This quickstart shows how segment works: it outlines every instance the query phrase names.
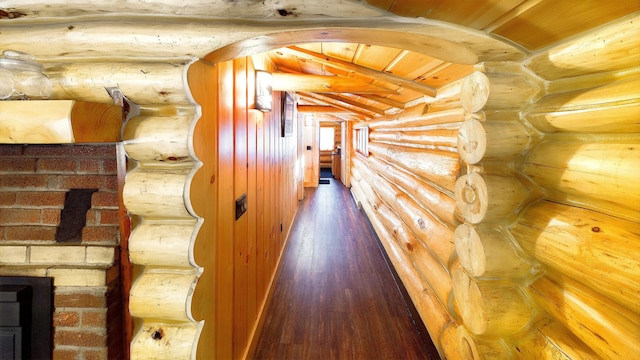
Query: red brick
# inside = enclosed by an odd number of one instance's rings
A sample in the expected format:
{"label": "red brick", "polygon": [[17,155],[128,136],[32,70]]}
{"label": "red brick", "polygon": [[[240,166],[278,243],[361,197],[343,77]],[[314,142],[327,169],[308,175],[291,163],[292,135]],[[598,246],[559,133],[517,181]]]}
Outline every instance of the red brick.
{"label": "red brick", "polygon": [[100,210],[100,224],[103,225],[118,225],[119,227],[119,211],[116,209],[104,209]]}
{"label": "red brick", "polygon": [[66,192],[62,191],[24,191],[17,193],[16,204],[20,205],[35,206],[50,206],[62,208],[64,204]]}
{"label": "red brick", "polygon": [[22,155],[23,149],[23,145],[17,145],[1,144],[0,147],[0,156],[17,156]]}
{"label": "red brick", "polygon": [[42,158],[37,161],[37,172],[56,173],[75,173],[77,166],[76,161],[73,159],[47,158]]}
{"label": "red brick", "polygon": [[88,226],[92,226],[99,225],[100,219],[99,221],[100,210],[92,209],[91,209],[87,211],[86,216],[86,225]]}
{"label": "red brick", "polygon": [[99,191],[94,193],[93,192],[92,201],[92,206],[103,207],[119,207],[119,198],[117,192],[109,192]]}
{"label": "red brick", "polygon": [[55,360],[77,360],[81,359],[81,354],[79,350],[71,350],[63,349],[65,350],[59,349],[54,349],[52,359]]}
{"label": "red brick", "polygon": [[87,242],[94,243],[98,242],[103,243],[117,243],[118,239],[119,231],[119,226],[86,226],[82,231],[82,242]]}
{"label": "red brick", "polygon": [[54,339],[55,344],[65,346],[64,345],[86,347],[106,347],[106,343],[107,337],[104,331],[100,332],[94,331],[68,330],[64,330],[56,329]]}
{"label": "red brick", "polygon": [[105,187],[107,190],[118,191],[118,181],[117,176],[105,176]]}
{"label": "red brick", "polygon": [[0,208],[0,224],[9,225],[16,225],[37,224],[41,224],[41,211],[38,209],[5,208],[4,208]]}
{"label": "red brick", "polygon": [[78,173],[81,173],[86,174],[84,173],[99,174],[100,172],[100,160],[94,159],[81,159],[79,162]]}
{"label": "red brick", "polygon": [[85,360],[105,360],[109,359],[108,353],[108,349],[106,348],[102,348],[104,349],[90,349],[92,350],[87,349],[83,351],[84,359]]}
{"label": "red brick", "polygon": [[106,328],[107,322],[107,318],[106,307],[105,309],[95,310],[84,310],[82,313],[82,326],[87,327],[95,327]]}
{"label": "red brick", "polygon": [[115,159],[104,159],[102,163],[102,174],[109,174],[116,175],[117,173],[117,160]]}
{"label": "red brick", "polygon": [[6,232],[5,237],[6,240],[31,240],[54,241],[56,232],[56,227],[52,226],[7,226],[5,229]]}
{"label": "red brick", "polygon": [[17,174],[0,174],[0,188],[21,188],[25,189],[30,188],[47,188],[49,181],[49,176],[45,175]]}
{"label": "red brick", "polygon": [[80,317],[78,311],[55,311],[53,315],[53,323],[54,327],[58,326],[67,327],[77,327],[80,322]]}
{"label": "red brick", "polygon": [[106,306],[106,298],[104,294],[88,293],[74,293],[70,294],[55,294],[54,299],[54,303],[56,308],[64,307],[85,308],[100,308]]}
{"label": "red brick", "polygon": [[60,223],[61,213],[61,209],[43,209],[42,212],[42,224],[45,225],[54,225],[58,226]]}
{"label": "red brick", "polygon": [[36,169],[36,160],[28,158],[4,158],[0,160],[0,172],[12,173],[23,172],[34,173]]}
{"label": "red brick", "polygon": [[16,193],[4,192],[0,192],[0,206],[14,205],[16,201]]}
{"label": "red brick", "polygon": [[105,177],[98,175],[63,175],[59,177],[58,187],[61,189],[100,189],[104,188],[105,184]]}
{"label": "red brick", "polygon": [[50,157],[71,157],[73,154],[73,145],[27,145],[24,149],[24,156]]}
{"label": "red brick", "polygon": [[116,154],[116,149],[115,145],[109,144],[107,145],[78,145],[74,146],[73,150],[74,156],[79,157],[94,157],[115,158]]}

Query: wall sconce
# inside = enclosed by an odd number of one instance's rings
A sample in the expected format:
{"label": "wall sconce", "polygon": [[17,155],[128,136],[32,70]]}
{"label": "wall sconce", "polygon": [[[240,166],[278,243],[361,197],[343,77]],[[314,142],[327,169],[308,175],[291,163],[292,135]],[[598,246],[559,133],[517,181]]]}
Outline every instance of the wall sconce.
{"label": "wall sconce", "polygon": [[49,99],[52,93],[52,84],[50,79],[44,74],[42,65],[35,62],[35,58],[31,55],[16,51],[8,50],[4,50],[0,59],[0,100],[10,100]]}
{"label": "wall sconce", "polygon": [[271,73],[266,71],[260,70],[256,70],[256,74],[255,105],[257,110],[264,112],[268,112],[272,110],[273,99],[272,96],[272,77]]}

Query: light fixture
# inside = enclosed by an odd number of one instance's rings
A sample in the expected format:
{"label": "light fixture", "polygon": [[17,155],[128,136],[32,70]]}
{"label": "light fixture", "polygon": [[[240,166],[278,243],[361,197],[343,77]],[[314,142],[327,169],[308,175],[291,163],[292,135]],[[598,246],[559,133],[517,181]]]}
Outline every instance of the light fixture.
{"label": "light fixture", "polygon": [[268,112],[272,110],[273,99],[272,94],[272,75],[270,72],[261,70],[256,70],[256,79],[255,83],[256,87],[255,92],[255,105],[257,110],[264,112]]}
{"label": "light fixture", "polygon": [[34,61],[35,57],[31,55],[16,51],[10,50],[4,50],[0,59],[0,100],[22,100],[37,99],[41,100],[50,98],[52,91],[52,85],[50,80],[43,72],[43,67]]}

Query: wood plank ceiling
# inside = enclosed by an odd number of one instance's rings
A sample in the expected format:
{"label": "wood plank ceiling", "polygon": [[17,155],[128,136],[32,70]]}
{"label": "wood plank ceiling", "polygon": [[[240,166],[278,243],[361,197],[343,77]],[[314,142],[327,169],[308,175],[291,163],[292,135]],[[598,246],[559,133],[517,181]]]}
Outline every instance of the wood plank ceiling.
{"label": "wood plank ceiling", "polygon": [[[292,76],[274,74],[274,89],[296,89],[299,97],[298,105],[301,112],[311,112],[332,120],[364,120],[398,112],[414,103],[419,102],[425,97],[434,97],[437,89],[470,73],[474,68],[470,65],[453,64],[418,53],[400,49],[364,44],[324,42],[320,43],[303,44],[275,50],[267,54],[280,73]],[[288,80],[289,84],[275,85],[280,80]]]}
{"label": "wood plank ceiling", "polygon": [[[269,56],[276,66],[278,72],[295,75],[316,75],[315,77],[289,76],[289,80],[298,79],[299,110],[315,113],[338,120],[365,120],[397,112],[427,97],[433,96],[438,89],[473,72],[472,66],[453,64],[418,53],[405,50],[365,44],[324,42],[294,46],[269,52]],[[401,16],[418,17],[449,22],[485,32],[490,35],[503,38],[530,54],[557,44],[568,38],[624,16],[640,11],[640,0],[624,0],[612,1],[590,0],[576,1],[548,0],[366,0],[369,4]],[[331,82],[323,81],[321,76],[334,78]]]}

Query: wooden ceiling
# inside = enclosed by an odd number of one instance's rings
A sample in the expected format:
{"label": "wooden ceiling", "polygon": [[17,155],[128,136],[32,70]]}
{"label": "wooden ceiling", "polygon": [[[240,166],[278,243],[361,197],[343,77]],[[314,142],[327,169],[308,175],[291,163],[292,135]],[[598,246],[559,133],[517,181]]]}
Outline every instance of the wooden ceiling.
{"label": "wooden ceiling", "polygon": [[473,66],[453,64],[422,54],[405,50],[365,44],[324,42],[292,46],[271,51],[267,54],[276,67],[279,74],[274,74],[274,89],[295,91],[299,97],[298,105],[299,111],[320,114],[325,118],[340,120],[365,120],[398,112],[414,103],[423,101],[425,97],[434,97],[437,89],[451,82],[462,78],[473,71]]}
{"label": "wooden ceiling", "polygon": [[[396,112],[426,97],[432,97],[438,89],[469,74],[474,69],[469,65],[453,64],[415,52],[400,49],[364,44],[323,42],[295,46],[272,51],[267,54],[281,73],[291,74],[288,80],[298,79],[299,106],[302,111],[330,114],[326,116],[344,120],[366,120]],[[554,0],[366,0],[369,4],[397,15],[408,17],[419,17],[447,22],[478,30],[517,46],[526,54],[535,54],[579,34],[620,18],[640,11],[640,0],[618,0],[614,1],[586,0],[576,1]],[[321,77],[335,77],[330,81],[323,81]],[[317,76],[303,78],[304,74]]]}

